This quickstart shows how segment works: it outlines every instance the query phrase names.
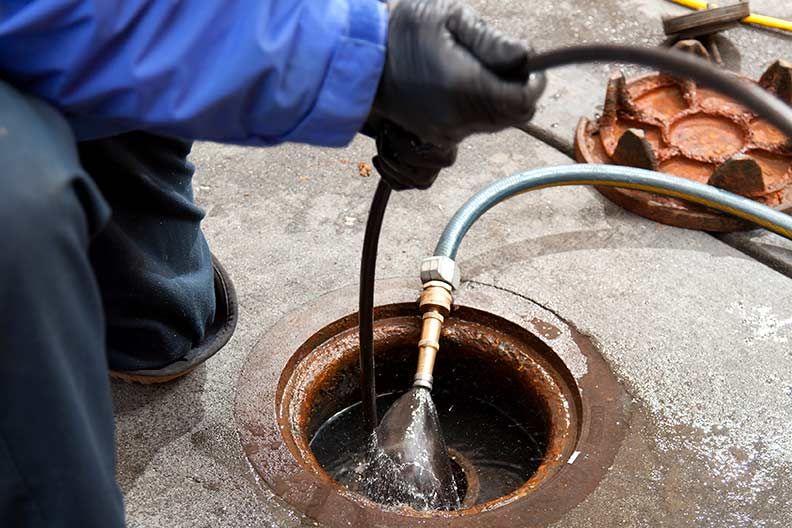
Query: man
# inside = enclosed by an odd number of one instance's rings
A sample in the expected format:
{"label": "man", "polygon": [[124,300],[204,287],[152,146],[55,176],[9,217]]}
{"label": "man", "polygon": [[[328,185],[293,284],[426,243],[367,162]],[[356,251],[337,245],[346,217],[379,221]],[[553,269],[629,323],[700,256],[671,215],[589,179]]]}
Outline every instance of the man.
{"label": "man", "polygon": [[360,129],[375,137],[382,174],[397,189],[429,187],[441,169],[454,163],[457,143],[472,133],[496,131],[531,119],[537,94],[529,82],[529,50],[486,27],[473,11],[455,0],[398,0],[385,4],[375,0],[82,0],[1,0],[0,7],[0,300],[2,307],[0,383],[0,527],[119,527],[124,525],[122,498],[115,479],[112,411],[108,375],[139,382],[161,382],[185,375],[226,343],[235,322],[233,288],[218,263],[214,262],[199,227],[202,212],[193,204],[188,139],[200,139],[263,146],[289,141],[328,146],[345,146]]}

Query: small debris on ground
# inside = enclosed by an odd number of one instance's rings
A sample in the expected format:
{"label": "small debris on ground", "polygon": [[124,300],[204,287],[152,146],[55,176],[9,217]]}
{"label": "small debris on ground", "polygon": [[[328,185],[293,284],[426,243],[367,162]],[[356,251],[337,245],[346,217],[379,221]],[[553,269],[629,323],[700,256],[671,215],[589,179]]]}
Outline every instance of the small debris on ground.
{"label": "small debris on ground", "polygon": [[358,171],[360,176],[363,177],[367,177],[371,176],[372,172],[372,168],[368,163],[364,162],[359,162],[358,165]]}

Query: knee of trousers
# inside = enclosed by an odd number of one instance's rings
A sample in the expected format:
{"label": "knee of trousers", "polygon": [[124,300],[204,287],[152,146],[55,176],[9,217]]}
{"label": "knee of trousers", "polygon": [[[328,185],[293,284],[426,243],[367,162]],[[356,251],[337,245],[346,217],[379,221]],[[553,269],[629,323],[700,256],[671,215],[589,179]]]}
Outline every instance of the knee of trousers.
{"label": "knee of trousers", "polygon": [[70,242],[87,246],[89,240],[109,218],[109,208],[95,186],[80,165],[75,142],[70,127],[59,112],[41,100],[22,93],[7,83],[0,82],[0,190],[0,269],[12,263],[25,265],[45,263],[49,251],[58,249],[57,245]]}

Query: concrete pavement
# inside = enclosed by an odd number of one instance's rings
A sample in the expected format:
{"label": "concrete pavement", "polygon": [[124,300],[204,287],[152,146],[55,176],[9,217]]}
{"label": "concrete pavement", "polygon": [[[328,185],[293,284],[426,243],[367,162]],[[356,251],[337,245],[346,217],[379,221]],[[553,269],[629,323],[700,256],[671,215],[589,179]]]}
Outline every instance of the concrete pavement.
{"label": "concrete pavement", "polygon": [[[654,224],[618,209],[588,188],[535,191],[498,207],[476,224],[459,252],[465,276],[519,293],[554,310],[591,337],[634,399],[630,430],[608,478],[557,526],[790,526],[792,462],[792,356],[788,342],[792,336],[792,280],[712,236]],[[260,150],[211,144],[197,144],[192,157],[198,168],[195,195],[208,214],[204,226],[213,249],[234,277],[240,299],[240,322],[235,336],[223,351],[186,379],[161,388],[114,384],[118,434],[119,478],[126,497],[130,527],[314,526],[256,484],[238,445],[232,411],[236,380],[245,358],[259,336],[285,314],[328,291],[356,282],[364,223],[376,180],[360,177],[356,163],[370,159],[374,146],[362,137],[346,149],[334,150],[292,145]],[[458,163],[428,192],[402,192],[393,197],[383,228],[379,277],[416,276],[419,259],[430,253],[443,226],[458,206],[486,182],[519,170],[571,162],[557,150],[516,130],[472,139],[463,144]],[[661,0],[628,0],[617,5],[593,0],[540,3],[478,0],[474,3],[495,25],[536,42],[539,49],[589,39],[654,44],[659,37],[658,14],[681,10]],[[535,123],[568,138],[579,115],[592,115],[601,102],[608,67],[581,66],[553,73],[548,94]],[[741,51],[743,65],[771,62],[790,42],[758,30],[738,29],[728,35]],[[792,17],[788,2],[752,2],[766,12]]]}

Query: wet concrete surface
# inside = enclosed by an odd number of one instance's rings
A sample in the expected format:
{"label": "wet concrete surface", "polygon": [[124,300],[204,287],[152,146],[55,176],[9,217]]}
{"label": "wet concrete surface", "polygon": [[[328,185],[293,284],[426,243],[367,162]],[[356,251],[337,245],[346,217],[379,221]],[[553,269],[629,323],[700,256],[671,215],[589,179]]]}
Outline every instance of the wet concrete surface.
{"label": "wet concrete surface", "polygon": [[[792,500],[788,484],[792,471],[792,357],[788,351],[792,335],[791,280],[709,235],[657,225],[620,210],[588,188],[536,191],[496,208],[473,227],[460,252],[464,275],[522,294],[554,310],[593,338],[635,400],[630,430],[608,478],[558,526],[789,526],[792,521],[785,505]],[[291,145],[260,150],[211,144],[197,144],[192,158],[198,167],[195,195],[208,214],[204,226],[210,243],[236,282],[241,310],[238,330],[227,347],[188,378],[161,388],[114,384],[118,439],[118,467],[131,527],[315,526],[258,486],[241,454],[232,414],[236,380],[246,356],[262,333],[287,313],[333,289],[356,283],[363,228],[375,179],[360,177],[357,164],[370,158],[374,147],[363,137],[342,151]],[[571,162],[556,150],[520,132],[510,131],[495,136],[472,138],[463,145],[457,166],[446,173],[430,191],[396,194],[386,217],[380,256],[379,277],[415,276],[417,292],[419,259],[429,254],[447,219],[482,184],[521,169]],[[475,0],[474,4],[497,26],[531,39],[540,48],[584,40],[657,41],[660,23],[644,24],[661,13],[685,11],[660,0],[531,2]],[[578,116],[595,112],[610,68],[584,65],[555,73],[537,124],[570,137]],[[744,50],[742,61],[766,64],[791,42],[758,30],[736,29],[728,34]],[[792,3],[751,2],[769,14],[792,17]],[[571,30],[579,22],[591,29]]]}
{"label": "wet concrete surface", "polygon": [[759,263],[730,255],[654,247],[624,249],[615,236],[601,249],[574,249],[574,233],[566,253],[544,253],[528,261],[523,253],[511,260],[507,252],[499,256],[500,266],[485,266],[478,279],[521,293],[574,321],[582,332],[592,337],[636,402],[630,430],[610,474],[593,495],[558,526],[788,526],[792,520],[787,505],[792,498],[789,482],[792,447],[789,422],[792,417],[791,358],[786,343],[791,335],[787,310],[775,304],[789,296],[789,278],[762,272]]}

